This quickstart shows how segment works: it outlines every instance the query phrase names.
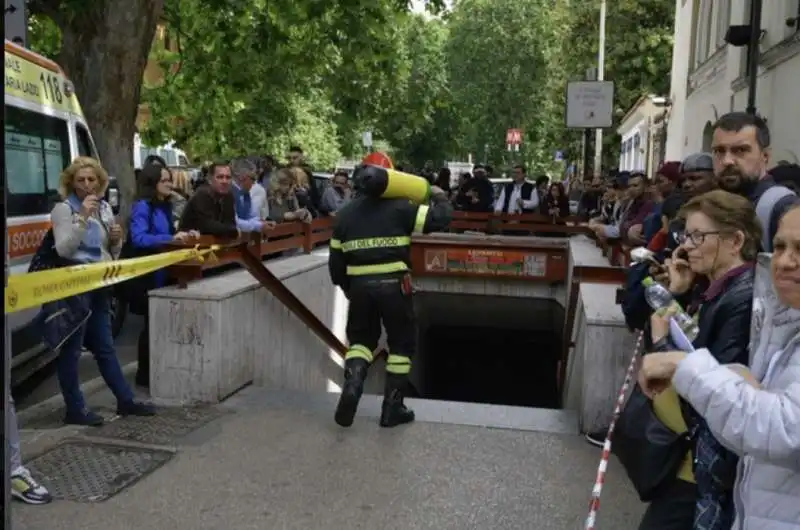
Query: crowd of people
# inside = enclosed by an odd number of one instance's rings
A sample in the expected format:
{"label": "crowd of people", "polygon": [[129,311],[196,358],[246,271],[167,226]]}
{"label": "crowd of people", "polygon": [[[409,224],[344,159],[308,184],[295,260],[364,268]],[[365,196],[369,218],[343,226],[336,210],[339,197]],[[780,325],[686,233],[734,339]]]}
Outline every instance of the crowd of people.
{"label": "crowd of people", "polygon": [[[800,202],[796,192],[800,179],[800,166],[783,163],[770,169],[770,131],[760,117],[738,112],[725,115],[715,124],[711,152],[694,154],[679,162],[665,162],[651,184],[642,173],[622,173],[588,182],[580,197],[580,210],[589,216],[588,226],[599,241],[621,244],[626,250],[645,246],[649,251],[629,266],[622,309],[630,329],[642,333],[645,353],[640,360],[638,382],[622,413],[611,443],[617,440],[619,456],[642,500],[650,502],[638,529],[643,530],[795,530],[800,529],[800,368]],[[771,278],[775,296],[754,301],[755,260],[760,251],[771,252]],[[699,330],[688,351],[670,331],[669,320],[679,307],[694,319]],[[646,298],[643,280],[648,277],[664,286],[679,305],[653,312]],[[606,447],[606,429],[586,436],[591,444]],[[761,313],[758,333],[750,336],[754,305]]]}
{"label": "crowd of people", "polygon": [[[653,415],[643,429],[661,428],[680,437],[690,432],[688,445],[666,444],[640,436],[650,458],[640,466],[669,465],[669,469],[653,469],[653,476],[662,477],[643,497],[650,502],[639,530],[729,530],[733,529],[794,530],[800,529],[800,333],[800,204],[796,192],[800,179],[800,167],[786,163],[770,168],[770,133],[764,120],[748,114],[734,113],[723,116],[715,126],[711,151],[661,165],[653,182],[640,172],[615,172],[565,186],[544,176],[528,182],[524,165],[514,166],[511,180],[497,192],[490,181],[493,168],[478,165],[451,187],[449,170],[425,177],[446,192],[455,209],[472,212],[541,213],[557,221],[570,215],[570,199],[598,241],[621,244],[624,248],[647,247],[650,258],[630,265],[622,308],[630,329],[643,332],[645,347],[636,390],[649,400]],[[201,234],[233,238],[245,232],[267,232],[279,222],[308,222],[322,215],[333,216],[353,198],[348,174],[338,171],[321,194],[299,149],[294,147],[284,167],[277,167],[272,157],[247,157],[207,165],[203,183],[188,197],[174,190],[171,172],[164,161],[152,156],[137,175],[138,190],[127,227],[120,226],[102,197],[109,177],[95,159],[78,158],[61,174],[61,200],[52,211],[52,230],[33,259],[32,270],[152,254],[171,241],[187,242]],[[104,419],[87,408],[80,390],[76,365],[84,343],[91,349],[104,380],[117,398],[119,415],[155,415],[151,405],[137,401],[121,370],[111,334],[107,288],[47,304],[44,334],[49,346],[60,351],[56,368],[66,410],[65,423],[100,426]],[[669,314],[651,312],[641,285],[647,276],[664,285],[696,321],[700,330],[691,353],[680,350],[668,333]],[[123,295],[132,312],[146,316],[139,340],[137,386],[149,386],[149,339],[146,292],[169,281],[161,270],[124,284]],[[758,336],[751,336],[755,260],[759,251],[772,252],[772,279],[777,298],[763,301],[763,324]],[[19,445],[11,430],[13,495],[34,505],[50,502],[48,491],[33,479],[19,459]],[[588,441],[603,447],[607,432],[588,433]],[[636,438],[637,433],[622,432],[618,435]]]}

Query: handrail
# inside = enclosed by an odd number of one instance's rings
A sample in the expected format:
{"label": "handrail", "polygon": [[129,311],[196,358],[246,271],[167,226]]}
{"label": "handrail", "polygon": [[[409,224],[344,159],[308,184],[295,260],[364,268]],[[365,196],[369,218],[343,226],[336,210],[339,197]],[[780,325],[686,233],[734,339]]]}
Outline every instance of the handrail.
{"label": "handrail", "polygon": [[216,244],[222,241],[224,248],[216,254],[217,260],[186,262],[170,267],[170,274],[177,282],[179,286],[185,288],[188,282],[202,278],[203,272],[233,264],[241,264],[238,247],[240,243],[247,243],[248,252],[260,258],[291,249],[300,249],[309,254],[315,246],[328,241],[331,237],[333,218],[318,218],[310,223],[295,221],[278,224],[265,235],[257,233],[245,234],[239,239],[221,239],[210,236],[203,236],[187,244],[169,243],[170,249]]}
{"label": "handrail", "polygon": [[[223,260],[227,263],[239,263],[264,287],[288,309],[293,313],[329,347],[343,356],[346,354],[347,348],[289,289],[262,263],[262,253],[270,242],[262,242],[258,233],[231,240],[203,236],[193,244],[170,243],[171,248],[179,248],[208,247],[215,245],[220,247],[219,251],[215,252],[218,262]],[[204,266],[209,266],[204,262],[194,262],[183,265],[189,270],[202,271]],[[314,241],[313,231],[308,231],[313,234],[305,240]],[[187,281],[187,276],[183,275],[178,278]],[[186,287],[185,282],[182,287]]]}
{"label": "handrail", "polygon": [[501,231],[536,233],[571,234],[592,234],[591,230],[583,224],[585,220],[578,216],[572,216],[557,218],[539,214],[500,214],[492,212],[475,212],[455,211],[450,226],[451,230],[469,230],[480,231],[489,233]]}
{"label": "handrail", "polygon": [[332,333],[330,329],[321,322],[269,269],[263,265],[262,260],[249,250],[247,243],[243,243],[238,247],[239,255],[242,264],[255,279],[291,311],[328,346],[344,357],[348,348]]}

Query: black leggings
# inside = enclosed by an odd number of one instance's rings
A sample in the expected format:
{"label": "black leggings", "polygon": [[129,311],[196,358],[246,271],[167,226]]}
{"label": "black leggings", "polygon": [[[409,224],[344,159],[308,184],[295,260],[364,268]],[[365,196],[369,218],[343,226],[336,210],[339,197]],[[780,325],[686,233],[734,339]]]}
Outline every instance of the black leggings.
{"label": "black leggings", "polygon": [[696,485],[676,478],[664,491],[659,497],[650,503],[637,530],[691,530],[694,524],[694,519],[697,496],[697,490]]}

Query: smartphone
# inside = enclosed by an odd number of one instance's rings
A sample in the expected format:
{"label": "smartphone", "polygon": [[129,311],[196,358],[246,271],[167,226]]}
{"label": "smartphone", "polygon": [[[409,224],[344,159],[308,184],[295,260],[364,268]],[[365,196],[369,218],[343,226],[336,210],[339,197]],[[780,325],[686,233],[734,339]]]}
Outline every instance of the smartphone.
{"label": "smartphone", "polygon": [[676,257],[683,260],[688,261],[689,258],[688,253],[685,249],[681,248],[676,252]]}

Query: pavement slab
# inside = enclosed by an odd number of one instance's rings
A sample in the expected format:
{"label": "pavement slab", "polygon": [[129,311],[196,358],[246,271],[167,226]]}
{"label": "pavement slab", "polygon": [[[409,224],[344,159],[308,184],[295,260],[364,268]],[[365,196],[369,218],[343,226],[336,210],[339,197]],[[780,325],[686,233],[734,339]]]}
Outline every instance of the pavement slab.
{"label": "pavement slab", "polygon": [[[379,428],[373,417],[360,416],[352,428],[345,430],[333,424],[331,409],[277,403],[262,389],[245,389],[246,399],[235,397],[222,407],[226,412],[178,441],[177,452],[168,463],[107,501],[88,504],[60,500],[45,506],[13,505],[14,530],[367,530],[570,530],[582,528],[600,453],[577,435],[424,422],[389,430]],[[644,509],[629,485],[622,469],[613,461],[608,471],[597,528],[615,530],[635,528]]]}

